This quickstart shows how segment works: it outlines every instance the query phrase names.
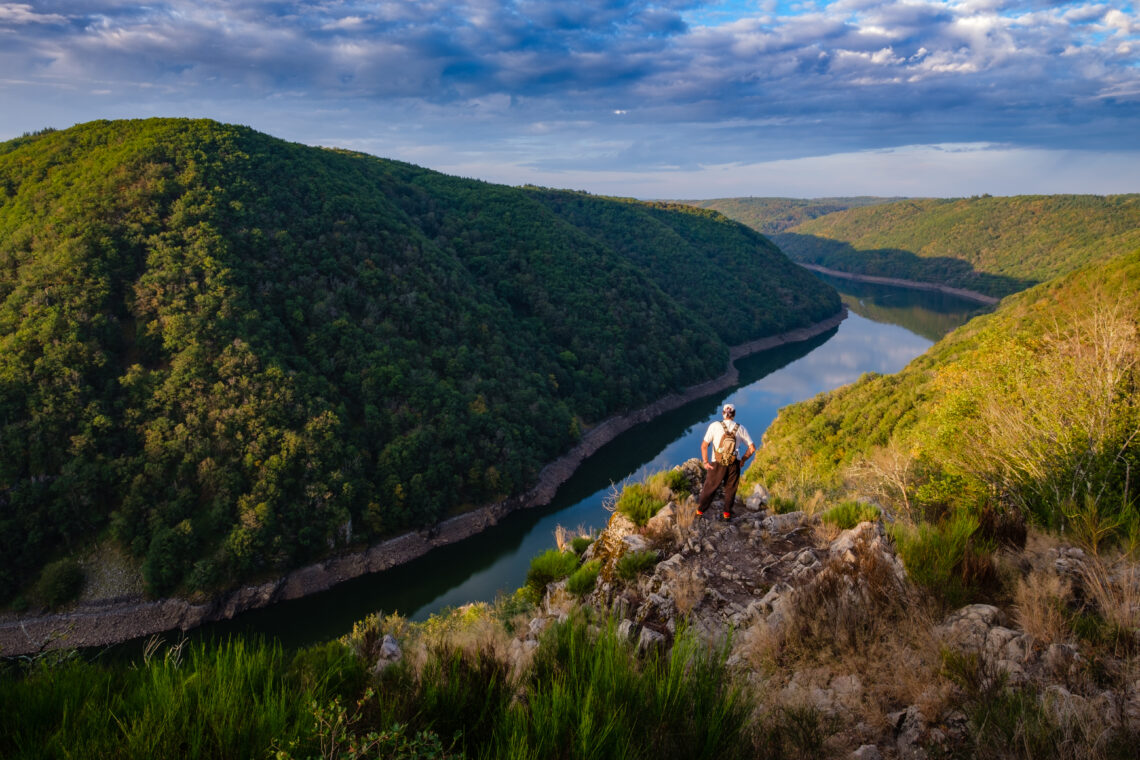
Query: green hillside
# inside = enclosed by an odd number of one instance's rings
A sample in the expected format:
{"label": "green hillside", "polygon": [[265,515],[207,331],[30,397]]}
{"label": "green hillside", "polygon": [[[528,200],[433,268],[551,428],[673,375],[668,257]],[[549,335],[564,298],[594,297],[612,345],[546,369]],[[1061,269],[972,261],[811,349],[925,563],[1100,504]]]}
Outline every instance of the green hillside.
{"label": "green hillside", "polygon": [[1090,263],[1133,250],[1140,244],[1140,194],[1111,196],[1050,196],[980,197],[948,200],[916,199],[847,210],[807,221],[772,238],[794,260],[847,272],[938,283],[1000,297],[1068,273]]}
{"label": "green hillside", "polygon": [[1140,395],[1136,394],[1140,356],[1140,253],[1139,249],[1007,298],[993,314],[978,317],[946,337],[900,372],[889,376],[867,375],[855,383],[782,410],[766,434],[763,447],[749,477],[767,481],[776,491],[801,500],[818,489],[835,497],[871,497],[916,522],[936,522],[962,510],[975,515],[1013,511],[1049,528],[1098,524],[1105,534],[1140,530],[1136,473],[1140,464]]}
{"label": "green hillside", "polygon": [[[10,598],[33,582],[43,565],[99,539],[118,541],[141,560],[151,592],[216,587],[384,535],[432,524],[451,513],[524,491],[544,464],[571,446],[586,426],[722,372],[730,344],[813,323],[839,309],[838,295],[790,263],[760,235],[720,217],[546,190],[512,188],[453,178],[399,162],[287,143],[250,130],[206,121],[147,120],[92,123],[0,144],[0,596]],[[720,274],[728,268],[740,288],[726,291]]]}
{"label": "green hillside", "polygon": [[717,211],[766,235],[778,233],[815,218],[840,211],[891,202],[899,199],[866,196],[805,199],[770,197],[744,197],[679,201],[679,203]]}

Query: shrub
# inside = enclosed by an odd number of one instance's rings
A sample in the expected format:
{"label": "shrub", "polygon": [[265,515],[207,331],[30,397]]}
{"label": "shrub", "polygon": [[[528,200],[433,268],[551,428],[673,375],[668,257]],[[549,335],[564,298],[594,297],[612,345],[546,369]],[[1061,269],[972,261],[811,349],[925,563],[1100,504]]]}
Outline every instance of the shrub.
{"label": "shrub", "polygon": [[556,549],[550,549],[532,559],[525,583],[535,592],[541,596],[548,584],[566,577],[578,567],[578,556],[572,552],[560,552]]}
{"label": "shrub", "polygon": [[593,543],[593,539],[587,536],[577,536],[571,540],[571,547],[575,554],[581,557],[589,546]]}
{"label": "shrub", "polygon": [[837,526],[840,530],[848,530],[863,522],[876,520],[880,514],[880,510],[873,505],[854,501],[845,501],[821,514],[820,519],[824,522]]}
{"label": "shrub", "polygon": [[675,469],[671,469],[656,473],[648,478],[648,483],[652,489],[666,488],[674,495],[679,495],[691,492],[692,486],[689,479],[681,470]]}
{"label": "shrub", "polygon": [[899,554],[911,579],[950,606],[956,607],[978,597],[985,584],[994,579],[993,558],[994,546],[991,542],[976,538],[979,523],[976,518],[966,512],[958,512],[937,525],[923,524],[913,527],[895,523],[890,532],[897,545]]}
{"label": "shrub", "polygon": [[655,565],[658,557],[657,553],[654,549],[634,552],[628,552],[620,557],[616,565],[616,571],[619,577],[627,581],[633,580],[639,574]]}
{"label": "shrub", "polygon": [[646,484],[634,483],[626,486],[621,493],[616,503],[615,509],[626,516],[639,526],[643,526],[665,505],[665,501],[654,496]]}
{"label": "shrub", "polygon": [[775,514],[784,514],[796,511],[798,508],[796,499],[782,497],[773,495],[770,499],[770,505],[771,511]]}
{"label": "shrub", "polygon": [[35,594],[38,600],[46,606],[53,609],[73,600],[78,596],[82,588],[84,578],[83,573],[75,559],[66,558],[50,563],[45,567],[37,584]]}
{"label": "shrub", "polygon": [[590,592],[594,588],[601,565],[600,560],[592,560],[585,563],[569,576],[566,587],[567,591],[573,594],[580,596]]}

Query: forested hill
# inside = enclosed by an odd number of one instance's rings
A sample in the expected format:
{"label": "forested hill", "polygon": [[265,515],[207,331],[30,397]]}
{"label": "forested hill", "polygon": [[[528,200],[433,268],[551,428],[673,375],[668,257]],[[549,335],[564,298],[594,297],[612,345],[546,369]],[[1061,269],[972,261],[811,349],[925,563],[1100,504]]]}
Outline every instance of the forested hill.
{"label": "forested hill", "polygon": [[1056,195],[1052,196],[977,197],[966,199],[918,199],[845,210],[807,221],[772,238],[794,260],[852,273],[899,278],[943,284],[1001,297],[1073,271],[1089,263],[1134,250],[1140,243],[1140,194],[1109,196]]}
{"label": "forested hill", "polygon": [[684,200],[679,203],[717,211],[766,235],[778,233],[812,219],[843,210],[892,202],[900,199],[867,196],[804,199],[775,197],[740,197],[699,200]]}
{"label": "forested hill", "polygon": [[838,311],[838,295],[786,259],[763,237],[718,215],[539,189],[512,188],[453,178],[403,163],[288,143],[247,129],[203,120],[96,122],[0,144],[0,596],[10,599],[34,582],[43,565],[99,542],[119,542],[140,559],[151,592],[217,587],[303,561],[335,547],[434,523],[448,514],[524,491],[544,463],[571,447],[585,426],[723,372],[730,344],[811,324]]}

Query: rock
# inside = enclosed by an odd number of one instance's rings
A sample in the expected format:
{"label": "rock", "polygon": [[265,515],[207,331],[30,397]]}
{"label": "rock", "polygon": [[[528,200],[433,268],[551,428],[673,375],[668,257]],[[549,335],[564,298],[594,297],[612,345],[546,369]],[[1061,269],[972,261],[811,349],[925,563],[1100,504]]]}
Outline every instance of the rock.
{"label": "rock", "polygon": [[402,651],[394,637],[389,634],[385,634],[381,644],[376,664],[372,672],[377,673],[398,662],[402,659]]}
{"label": "rock", "polygon": [[672,502],[670,502],[656,513],[647,523],[645,527],[647,533],[651,535],[659,536],[671,530],[675,520],[675,515],[676,505]]}
{"label": "rock", "polygon": [[620,622],[617,629],[618,636],[625,640],[631,639],[636,628],[636,624],[631,620],[625,619]]}
{"label": "rock", "polygon": [[1000,610],[992,605],[974,604],[962,608],[950,614],[936,630],[949,644],[965,651],[982,651],[990,629],[998,625],[1002,617]]}
{"label": "rock", "polygon": [[528,636],[537,638],[547,626],[548,620],[543,617],[538,617],[531,620],[528,625]]}
{"label": "rock", "polygon": [[882,760],[883,756],[875,745],[862,745],[851,753],[852,760]]}
{"label": "rock", "polygon": [[877,526],[870,522],[863,522],[853,528],[844,531],[829,545],[829,554],[833,557],[842,557],[849,562],[853,562],[855,558],[855,550],[860,541],[871,542],[880,537]]}
{"label": "rock", "polygon": [[624,552],[639,552],[648,550],[650,547],[648,540],[643,536],[638,534],[629,534],[622,536],[621,541],[625,548]]}
{"label": "rock", "polygon": [[666,640],[664,635],[649,628],[642,628],[637,646],[638,650],[643,652],[663,648]]}
{"label": "rock", "polygon": [[926,726],[926,718],[916,706],[912,705],[904,710],[888,714],[888,720],[894,728],[896,743],[896,747],[900,760],[927,760],[928,754],[923,746],[923,742]]}
{"label": "rock", "polygon": [[743,501],[744,508],[746,511],[755,513],[764,510],[769,501],[769,495],[766,489],[758,483],[753,492],[745,497]]}
{"label": "rock", "polygon": [[778,534],[784,534],[792,532],[803,524],[807,516],[803,511],[796,511],[784,514],[771,515],[763,519],[762,526],[771,533]]}

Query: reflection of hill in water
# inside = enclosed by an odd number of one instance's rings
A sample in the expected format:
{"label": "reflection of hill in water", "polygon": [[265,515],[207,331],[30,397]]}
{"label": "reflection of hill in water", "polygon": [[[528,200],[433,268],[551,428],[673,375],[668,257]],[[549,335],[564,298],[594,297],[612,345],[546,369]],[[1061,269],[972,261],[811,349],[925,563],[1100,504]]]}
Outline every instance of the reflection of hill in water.
{"label": "reflection of hill in water", "polygon": [[818,277],[834,287],[840,294],[844,304],[854,313],[878,323],[895,324],[935,342],[973,317],[987,312],[992,309],[971,301],[935,291],[914,290],[861,282],[818,274]]}

